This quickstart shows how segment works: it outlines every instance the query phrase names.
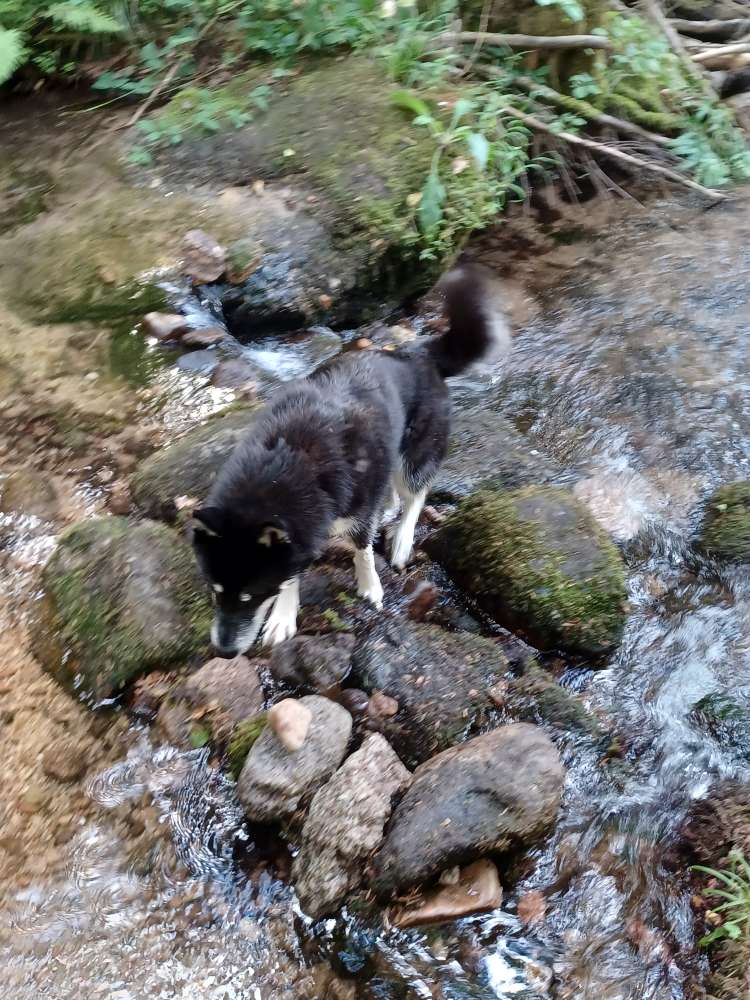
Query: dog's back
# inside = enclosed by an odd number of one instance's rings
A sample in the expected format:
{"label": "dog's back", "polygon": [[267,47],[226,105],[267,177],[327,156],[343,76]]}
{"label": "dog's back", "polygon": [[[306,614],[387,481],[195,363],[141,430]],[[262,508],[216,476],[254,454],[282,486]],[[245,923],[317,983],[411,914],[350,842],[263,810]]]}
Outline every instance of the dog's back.
{"label": "dog's back", "polygon": [[[372,558],[372,544],[385,505],[395,493],[402,504],[402,516],[393,538],[392,563],[399,568],[405,565],[411,552],[415,526],[429,486],[447,451],[450,423],[450,399],[444,379],[506,347],[508,336],[503,320],[489,311],[486,282],[480,270],[467,267],[448,276],[445,285],[449,330],[440,337],[424,338],[393,352],[349,352],[326,364],[309,377],[287,386],[271,399],[218,476],[203,510],[197,513],[196,547],[207,575],[228,595],[225,579],[243,549],[240,539],[283,540],[283,544],[245,550],[245,559],[262,567],[268,580],[293,578],[319,554],[332,533],[348,535],[356,548],[355,565],[360,592],[378,604],[383,596]],[[251,580],[242,592],[255,594]],[[232,576],[232,590],[241,588]]]}

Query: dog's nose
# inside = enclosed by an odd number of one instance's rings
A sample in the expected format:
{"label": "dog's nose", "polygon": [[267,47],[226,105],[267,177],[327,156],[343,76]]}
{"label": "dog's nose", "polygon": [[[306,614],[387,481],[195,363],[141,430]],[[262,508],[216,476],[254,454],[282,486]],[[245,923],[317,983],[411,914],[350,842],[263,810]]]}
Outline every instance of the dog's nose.
{"label": "dog's nose", "polygon": [[234,647],[214,644],[214,650],[219,658],[232,659],[238,655],[238,650]]}

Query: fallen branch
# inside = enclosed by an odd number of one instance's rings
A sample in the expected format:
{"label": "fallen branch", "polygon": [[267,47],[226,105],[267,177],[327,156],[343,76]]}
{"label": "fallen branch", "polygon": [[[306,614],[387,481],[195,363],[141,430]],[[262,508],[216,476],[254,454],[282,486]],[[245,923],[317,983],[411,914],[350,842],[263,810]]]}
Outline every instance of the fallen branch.
{"label": "fallen branch", "polygon": [[[637,138],[658,146],[668,146],[671,140],[665,136],[645,129],[638,125],[629,121],[598,110],[591,105],[580,113],[593,123],[613,128],[623,134]],[[529,92],[534,92],[554,104],[568,110],[573,110],[571,100],[567,98],[550,87],[526,77],[516,77],[513,81]],[[589,103],[581,101],[580,107]]]}
{"label": "fallen branch", "polygon": [[660,175],[676,183],[694,190],[715,201],[724,200],[728,197],[722,192],[707,188],[676,171],[625,152],[613,146],[592,140],[567,132],[558,132],[537,118],[512,107],[506,107],[501,110],[523,122],[533,129],[553,136],[571,145],[584,148],[611,159],[626,163],[629,167]]}
{"label": "fallen branch", "polygon": [[693,62],[705,64],[717,58],[743,53],[750,52],[750,40],[744,40],[744,41],[717,47],[713,47],[692,55],[691,58]]}
{"label": "fallen branch", "polygon": [[477,31],[445,32],[436,40],[451,43],[485,43],[491,45],[504,45],[511,48],[528,49],[551,49],[586,48],[611,49],[611,43],[605,36],[593,35],[538,36],[522,34],[505,34]]}
{"label": "fallen branch", "polygon": [[750,18],[738,18],[722,20],[718,19],[704,21],[700,21],[672,18],[668,23],[680,34],[707,41],[728,41],[745,32],[750,31]]}
{"label": "fallen branch", "polygon": [[160,82],[149,95],[140,105],[132,116],[126,122],[118,124],[118,129],[122,129],[129,128],[136,124],[140,119],[153,105],[158,98],[167,88],[172,81],[185,60],[185,57],[175,60]]}

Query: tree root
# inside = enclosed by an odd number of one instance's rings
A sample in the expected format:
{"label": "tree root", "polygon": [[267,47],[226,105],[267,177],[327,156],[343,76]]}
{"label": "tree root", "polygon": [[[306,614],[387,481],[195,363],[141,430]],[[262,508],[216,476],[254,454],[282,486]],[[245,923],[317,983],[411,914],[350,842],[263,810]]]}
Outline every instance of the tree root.
{"label": "tree root", "polygon": [[567,132],[558,132],[537,118],[512,107],[504,107],[503,111],[528,125],[532,129],[552,135],[570,145],[590,150],[598,155],[626,164],[631,169],[637,169],[662,176],[678,184],[699,192],[704,196],[715,202],[724,200],[728,197],[725,193],[707,188],[670,168],[630,154],[614,146],[589,139]]}

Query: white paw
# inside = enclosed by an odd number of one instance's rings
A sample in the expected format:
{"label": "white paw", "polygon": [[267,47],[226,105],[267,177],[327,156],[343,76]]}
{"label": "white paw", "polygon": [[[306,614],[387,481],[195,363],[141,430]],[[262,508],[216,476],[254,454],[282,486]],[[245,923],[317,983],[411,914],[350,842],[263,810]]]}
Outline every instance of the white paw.
{"label": "white paw", "polygon": [[272,612],[267,621],[263,629],[262,636],[262,646],[274,646],[294,636],[297,630],[296,623],[296,617],[284,615],[276,615]]}
{"label": "white paw", "polygon": [[390,561],[393,568],[400,571],[404,569],[409,561],[411,555],[413,543],[411,538],[405,537],[398,532],[396,532],[393,542]]}
{"label": "white paw", "polygon": [[378,610],[382,609],[384,593],[380,580],[376,578],[366,586],[358,587],[357,591],[359,596],[367,600]]}

